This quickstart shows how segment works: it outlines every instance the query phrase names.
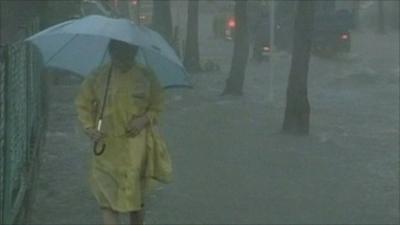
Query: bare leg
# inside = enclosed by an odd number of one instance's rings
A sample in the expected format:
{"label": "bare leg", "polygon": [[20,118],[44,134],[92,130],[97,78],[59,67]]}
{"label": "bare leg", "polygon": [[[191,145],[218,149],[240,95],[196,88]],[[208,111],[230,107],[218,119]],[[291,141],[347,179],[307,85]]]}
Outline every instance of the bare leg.
{"label": "bare leg", "polygon": [[144,211],[142,208],[142,210],[129,213],[130,217],[130,224],[133,225],[143,225],[144,219]]}
{"label": "bare leg", "polygon": [[102,209],[104,224],[107,225],[117,225],[119,224],[118,213],[112,210],[108,209]]}

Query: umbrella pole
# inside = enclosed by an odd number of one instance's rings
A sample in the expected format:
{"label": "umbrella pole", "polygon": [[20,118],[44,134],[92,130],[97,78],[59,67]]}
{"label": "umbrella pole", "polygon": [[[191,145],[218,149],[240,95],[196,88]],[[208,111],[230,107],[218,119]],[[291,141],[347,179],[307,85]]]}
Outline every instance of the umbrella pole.
{"label": "umbrella pole", "polygon": [[149,67],[150,65],[148,61],[148,59],[144,49],[142,49],[142,52],[144,60],[146,67]]}
{"label": "umbrella pole", "polygon": [[[111,62],[110,70],[109,68],[106,84],[103,99],[102,105],[99,118],[97,125],[97,130],[100,131],[101,131],[103,119],[105,108],[107,101],[110,83],[112,74],[113,65]],[[94,154],[97,156],[99,156],[103,154],[105,150],[105,144],[102,145],[100,151],[97,150],[99,142],[97,141],[95,141],[93,149]]]}

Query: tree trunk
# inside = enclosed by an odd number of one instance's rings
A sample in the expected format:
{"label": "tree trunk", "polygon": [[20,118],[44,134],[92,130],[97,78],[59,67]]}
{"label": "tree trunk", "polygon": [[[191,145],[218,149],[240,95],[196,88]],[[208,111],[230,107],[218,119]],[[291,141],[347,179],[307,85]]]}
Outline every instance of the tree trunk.
{"label": "tree trunk", "polygon": [[41,30],[42,30],[48,27],[50,23],[49,3],[47,0],[43,0],[40,4],[41,4],[40,7],[39,17],[40,19],[40,25],[39,25]]}
{"label": "tree trunk", "polygon": [[384,9],[384,1],[380,0],[379,2],[378,0],[378,31],[380,34],[384,34],[385,32],[385,26]]}
{"label": "tree trunk", "polygon": [[41,22],[40,24],[41,28],[43,28],[57,24],[66,21],[64,20],[69,20],[80,14],[80,1],[57,0],[57,1],[48,0],[44,0],[40,2],[40,18]]}
{"label": "tree trunk", "polygon": [[307,95],[307,79],[309,67],[311,44],[312,46],[312,34],[314,15],[314,1],[299,1],[297,9],[297,13],[295,23],[294,45],[292,55],[291,67],[289,77],[287,92],[287,97],[284,122],[283,125],[283,132],[294,134],[309,134],[309,127],[310,107]]}
{"label": "tree trunk", "polygon": [[[326,14],[331,14],[335,13],[336,5],[336,0],[314,0],[314,6],[315,10],[319,12],[319,13]],[[299,2],[301,1],[296,1]]]}
{"label": "tree trunk", "polygon": [[130,10],[129,10],[131,2],[130,0],[122,0],[118,2],[118,12],[120,13],[120,17],[128,19],[130,19]]}
{"label": "tree trunk", "polygon": [[153,0],[153,18],[152,25],[153,29],[160,33],[169,43],[172,43],[173,39],[172,30],[172,19],[170,5],[170,0]]}
{"label": "tree trunk", "polygon": [[225,95],[243,95],[243,86],[244,82],[245,74],[249,53],[249,45],[247,25],[247,0],[235,0],[235,6],[234,11],[236,23],[236,28],[234,35],[234,49],[229,77],[226,81],[226,85],[224,90],[222,94]]}
{"label": "tree trunk", "polygon": [[199,5],[199,1],[188,1],[188,14],[186,43],[185,50],[184,59],[183,63],[189,72],[200,72],[201,70],[199,55],[198,32],[198,21]]}

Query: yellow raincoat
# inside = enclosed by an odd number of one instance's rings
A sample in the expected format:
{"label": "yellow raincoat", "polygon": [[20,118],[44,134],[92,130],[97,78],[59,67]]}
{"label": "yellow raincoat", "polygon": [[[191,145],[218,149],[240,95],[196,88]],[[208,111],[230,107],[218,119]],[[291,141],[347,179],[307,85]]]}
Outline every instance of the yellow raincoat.
{"label": "yellow raincoat", "polygon": [[[89,180],[94,195],[101,207],[108,208],[120,212],[127,212],[136,211],[142,208],[144,194],[149,191],[154,181],[168,182],[171,178],[171,164],[164,140],[160,136],[155,125],[162,108],[163,100],[162,89],[152,71],[140,65],[135,65],[129,72],[122,73],[114,70],[111,79],[108,98],[104,113],[102,131],[105,135],[104,142],[106,146],[105,151],[102,155],[98,156],[93,155]],[[76,105],[79,119],[84,128],[95,128],[104,91],[110,64],[102,67],[83,82],[81,89],[76,99]],[[133,138],[126,135],[126,127],[131,119],[145,114],[152,122],[140,134]]]}

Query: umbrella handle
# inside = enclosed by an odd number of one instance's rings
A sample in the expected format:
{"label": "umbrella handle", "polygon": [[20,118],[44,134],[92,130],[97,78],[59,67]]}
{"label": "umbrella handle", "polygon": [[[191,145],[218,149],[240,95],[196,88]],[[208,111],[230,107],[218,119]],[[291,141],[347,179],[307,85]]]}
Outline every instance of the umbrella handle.
{"label": "umbrella handle", "polygon": [[[97,141],[96,140],[93,147],[93,151],[96,156],[99,156],[103,154],[105,150],[105,144],[103,144],[99,152],[98,150],[98,146],[99,142]],[[99,119],[97,126],[97,130],[100,131],[101,131],[102,125],[102,119]]]}
{"label": "umbrella handle", "polygon": [[98,149],[97,151],[99,142],[96,141],[94,144],[93,151],[96,156],[99,156],[103,154],[105,150],[106,145],[104,143],[102,146],[99,152]]}

